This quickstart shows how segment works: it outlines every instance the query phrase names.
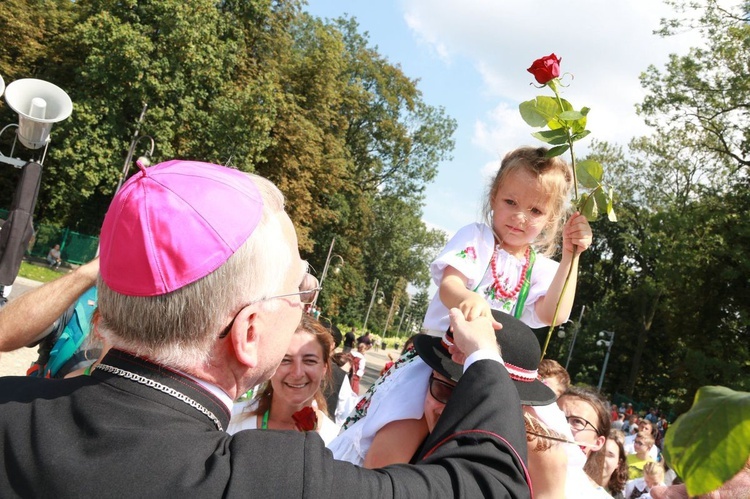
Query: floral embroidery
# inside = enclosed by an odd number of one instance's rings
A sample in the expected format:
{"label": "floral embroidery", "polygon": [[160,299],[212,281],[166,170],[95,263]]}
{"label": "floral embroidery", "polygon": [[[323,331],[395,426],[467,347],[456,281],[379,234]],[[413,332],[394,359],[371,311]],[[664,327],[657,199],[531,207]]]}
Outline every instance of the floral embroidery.
{"label": "floral embroidery", "polygon": [[359,420],[366,416],[371,400],[378,387],[394,372],[414,360],[418,356],[412,344],[405,353],[400,356],[397,360],[368,390],[355,407],[352,414],[347,418],[342,427],[342,431],[347,429]]}
{"label": "floral embroidery", "polygon": [[474,247],[472,246],[468,246],[463,250],[457,253],[456,256],[462,258],[469,258],[474,262],[476,261],[477,257],[476,251]]}

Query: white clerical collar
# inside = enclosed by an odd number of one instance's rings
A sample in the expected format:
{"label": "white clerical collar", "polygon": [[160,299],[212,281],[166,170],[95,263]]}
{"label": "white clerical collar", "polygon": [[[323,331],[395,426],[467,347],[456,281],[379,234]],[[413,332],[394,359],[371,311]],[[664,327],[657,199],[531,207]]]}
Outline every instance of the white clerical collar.
{"label": "white clerical collar", "polygon": [[215,396],[225,405],[231,415],[233,407],[233,401],[229,395],[223,390],[221,388],[214,384],[181,371],[177,371],[181,374],[191,379],[211,393]]}

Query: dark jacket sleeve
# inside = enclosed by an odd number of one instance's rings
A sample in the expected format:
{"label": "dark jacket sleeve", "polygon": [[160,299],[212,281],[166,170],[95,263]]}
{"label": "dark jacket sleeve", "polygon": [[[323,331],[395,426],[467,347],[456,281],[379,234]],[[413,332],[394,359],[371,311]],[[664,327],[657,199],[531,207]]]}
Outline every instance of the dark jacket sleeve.
{"label": "dark jacket sleeve", "polygon": [[[506,370],[497,362],[483,359],[471,366],[461,378],[433,433],[426,442],[424,455],[417,465],[398,465],[376,470],[369,470],[333,459],[316,434],[302,434],[290,432],[255,432],[252,436],[258,452],[232,451],[233,458],[241,456],[248,473],[263,476],[268,489],[247,491],[253,495],[267,493],[277,496],[292,497],[361,498],[424,497],[501,497],[526,498],[530,495],[525,464],[526,454],[525,432],[519,398]],[[237,467],[241,463],[234,461],[232,479],[240,478]],[[248,432],[236,434],[234,444],[240,444]],[[229,496],[243,489],[230,487]],[[264,446],[260,439],[269,439]],[[285,446],[282,439],[290,439]]]}

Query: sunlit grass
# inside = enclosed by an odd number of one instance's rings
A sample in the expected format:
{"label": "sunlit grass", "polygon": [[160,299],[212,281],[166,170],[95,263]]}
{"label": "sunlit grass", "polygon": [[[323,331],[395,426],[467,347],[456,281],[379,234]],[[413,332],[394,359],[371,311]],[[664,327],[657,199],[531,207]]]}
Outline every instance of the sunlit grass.
{"label": "sunlit grass", "polygon": [[34,265],[24,261],[22,261],[18,276],[33,280],[40,282],[48,282],[57,279],[64,273],[60,271],[56,271],[45,266]]}

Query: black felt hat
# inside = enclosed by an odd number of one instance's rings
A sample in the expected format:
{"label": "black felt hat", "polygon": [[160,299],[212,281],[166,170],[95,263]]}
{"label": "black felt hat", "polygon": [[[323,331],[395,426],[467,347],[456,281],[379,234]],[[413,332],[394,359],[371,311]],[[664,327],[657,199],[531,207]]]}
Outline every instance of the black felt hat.
{"label": "black felt hat", "polygon": [[[497,339],[506,368],[518,391],[522,405],[547,405],[556,401],[556,393],[538,379],[537,371],[541,356],[541,349],[538,341],[532,330],[524,323],[505,313],[493,310],[493,317],[503,325],[502,329],[495,331]],[[447,378],[457,382],[463,373],[463,366],[452,361],[444,338],[420,334],[415,337],[414,345],[418,355],[434,370]]]}

